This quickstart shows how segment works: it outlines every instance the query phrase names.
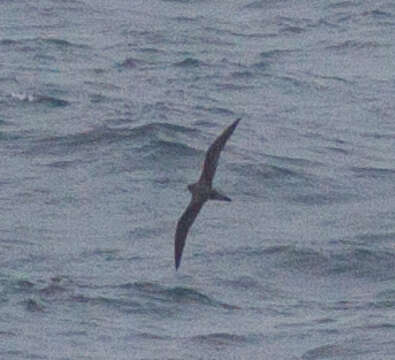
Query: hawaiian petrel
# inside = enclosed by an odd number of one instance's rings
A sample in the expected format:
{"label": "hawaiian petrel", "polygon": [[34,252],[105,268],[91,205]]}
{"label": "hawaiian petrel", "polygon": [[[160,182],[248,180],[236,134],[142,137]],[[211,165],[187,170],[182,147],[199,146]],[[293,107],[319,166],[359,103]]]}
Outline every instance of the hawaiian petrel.
{"label": "hawaiian petrel", "polygon": [[175,266],[177,271],[180,264],[183,250],[188,232],[204,203],[208,200],[213,200],[232,201],[229,197],[220,193],[212,187],[212,183],[216,170],[221,151],[222,151],[227,141],[232,134],[241,119],[238,119],[225,129],[221,135],[217,137],[207,151],[201,175],[197,183],[188,185],[188,190],[192,193],[192,198],[188,206],[178,221],[175,236]]}

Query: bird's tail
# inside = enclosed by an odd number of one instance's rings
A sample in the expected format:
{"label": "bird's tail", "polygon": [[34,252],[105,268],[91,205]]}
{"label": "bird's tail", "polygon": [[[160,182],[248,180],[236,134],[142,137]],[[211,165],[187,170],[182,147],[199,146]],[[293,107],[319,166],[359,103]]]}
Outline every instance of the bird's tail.
{"label": "bird's tail", "polygon": [[210,193],[209,198],[211,200],[215,200],[226,201],[230,202],[231,200],[230,198],[214,189],[212,189]]}

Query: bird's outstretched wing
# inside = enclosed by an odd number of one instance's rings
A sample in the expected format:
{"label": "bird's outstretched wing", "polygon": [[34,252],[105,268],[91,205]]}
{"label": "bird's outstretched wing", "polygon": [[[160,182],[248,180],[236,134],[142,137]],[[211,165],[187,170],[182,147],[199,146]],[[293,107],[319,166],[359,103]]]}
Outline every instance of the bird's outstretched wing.
{"label": "bird's outstretched wing", "polygon": [[180,218],[177,224],[177,227],[175,235],[175,246],[174,250],[175,260],[175,265],[176,269],[179,267],[184,246],[188,231],[198,214],[204,203],[204,201],[197,201],[192,198],[192,199],[188,206]]}
{"label": "bird's outstretched wing", "polygon": [[206,154],[205,161],[204,160],[203,170],[199,182],[203,182],[211,186],[214,177],[218,162],[220,154],[224,147],[226,142],[232,134],[241,119],[239,118],[226,128],[221,135],[219,135],[209,148]]}

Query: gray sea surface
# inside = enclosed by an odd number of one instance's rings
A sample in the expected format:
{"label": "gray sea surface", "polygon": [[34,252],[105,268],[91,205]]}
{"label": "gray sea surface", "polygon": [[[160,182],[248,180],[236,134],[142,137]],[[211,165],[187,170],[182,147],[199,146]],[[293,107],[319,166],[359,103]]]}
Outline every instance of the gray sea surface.
{"label": "gray sea surface", "polygon": [[[96,360],[129,359],[191,359],[368,360],[395,359],[395,7],[394,1],[198,0],[2,0],[0,10],[0,359]],[[222,153],[214,185],[233,199],[231,203],[208,201],[190,230],[179,271],[175,271],[173,249],[175,226],[190,199],[186,186],[198,179],[206,150],[218,134],[238,117],[243,118]]]}

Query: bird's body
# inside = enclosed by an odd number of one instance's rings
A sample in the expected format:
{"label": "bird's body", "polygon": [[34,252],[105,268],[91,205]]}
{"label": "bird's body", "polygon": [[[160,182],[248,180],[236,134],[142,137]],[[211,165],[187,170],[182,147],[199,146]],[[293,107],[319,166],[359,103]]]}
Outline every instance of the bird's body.
{"label": "bird's body", "polygon": [[229,197],[220,193],[212,187],[212,183],[217,166],[220,154],[226,143],[241,119],[237,119],[228,127],[224,131],[221,135],[217,137],[213,144],[208,149],[203,166],[203,170],[198,182],[188,185],[188,190],[192,193],[192,198],[187,208],[178,221],[175,236],[175,263],[176,269],[179,267],[183,250],[188,232],[192,224],[196,218],[201,208],[207,200],[211,200],[232,201]]}

